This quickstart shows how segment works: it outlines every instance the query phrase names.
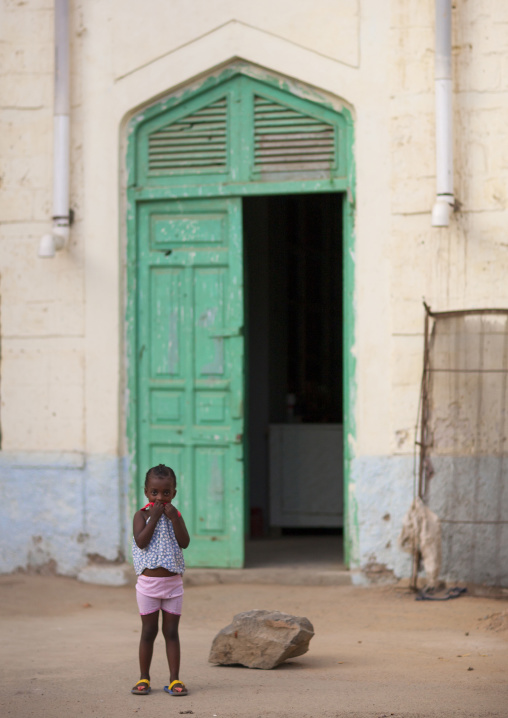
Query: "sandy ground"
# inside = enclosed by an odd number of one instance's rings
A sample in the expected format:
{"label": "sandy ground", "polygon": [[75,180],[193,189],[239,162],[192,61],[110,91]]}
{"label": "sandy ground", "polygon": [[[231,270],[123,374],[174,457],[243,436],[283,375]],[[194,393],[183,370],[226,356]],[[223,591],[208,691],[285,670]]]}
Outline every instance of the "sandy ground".
{"label": "sandy ground", "polygon": [[[161,638],[157,639],[152,670],[152,694],[145,697],[131,696],[130,689],[138,676],[137,653],[140,620],[137,614],[133,587],[114,588],[85,585],[71,579],[18,575],[0,577],[0,623],[2,674],[0,690],[0,715],[4,718],[84,716],[92,718],[112,718],[134,716],[192,715],[198,718],[259,717],[330,717],[387,718],[508,716],[508,602],[468,596],[442,603],[418,602],[402,588],[373,588],[258,585],[225,585],[187,587],[181,626],[182,677],[190,689],[189,696],[177,701],[161,690],[168,680]],[[206,661],[214,634],[230,622],[234,613],[255,608],[275,609],[309,617],[316,631],[308,653],[270,672],[238,667],[214,667]]]}

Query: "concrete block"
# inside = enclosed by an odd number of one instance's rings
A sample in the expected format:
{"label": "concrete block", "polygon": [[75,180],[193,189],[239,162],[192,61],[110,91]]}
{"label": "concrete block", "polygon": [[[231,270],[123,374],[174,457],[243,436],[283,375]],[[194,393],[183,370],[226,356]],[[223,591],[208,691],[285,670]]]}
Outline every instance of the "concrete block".
{"label": "concrete block", "polygon": [[433,28],[434,24],[434,6],[432,0],[397,0],[391,4],[391,10],[390,23],[392,28],[410,28],[414,27],[421,28]]}
{"label": "concrete block", "polygon": [[423,93],[432,92],[434,85],[434,40],[433,27],[413,27],[403,26],[392,29],[390,34],[392,51],[391,55],[392,65],[390,74],[392,90],[394,92]]}
{"label": "concrete block", "polygon": [[[40,451],[49,445],[54,450],[82,450],[84,445],[83,414],[82,401],[77,406],[73,406],[71,415],[65,413],[60,405],[51,404],[48,387],[35,387],[27,385],[12,385],[5,389],[2,401],[3,429],[3,446],[9,450],[20,450],[24,448]],[[30,407],[30,412],[21,411],[21,407]],[[73,393],[78,396],[78,390]],[[6,376],[10,374],[7,369]]]}
{"label": "concrete block", "polygon": [[508,52],[502,54],[501,63],[501,89],[505,94],[508,89]]}
{"label": "concrete block", "polygon": [[399,386],[406,386],[413,387],[419,383],[423,368],[423,350],[424,346],[423,333],[418,336],[393,336],[391,339],[392,352],[391,357],[391,375],[393,384]]}
{"label": "concrete block", "polygon": [[53,197],[52,192],[52,168],[48,171],[49,177],[49,181],[44,188],[34,189],[33,200],[33,208],[32,217],[35,222],[51,222]]}
{"label": "concrete block", "polygon": [[46,223],[34,223],[30,220],[21,222],[3,222],[0,226],[0,262],[6,262],[11,247],[17,242],[23,241],[27,238],[34,238],[39,236],[41,232],[44,232],[46,228]]}
{"label": "concrete block", "polygon": [[499,149],[508,145],[508,132],[506,124],[508,117],[508,107],[506,102],[500,102],[495,96],[487,97],[482,104],[475,104],[464,97],[458,106],[456,117],[463,129],[462,142],[466,141],[468,148],[470,143],[476,143],[486,148],[488,161],[485,170],[491,173],[497,167],[495,163],[499,154]]}
{"label": "concrete block", "polygon": [[504,265],[508,258],[506,250],[508,235],[507,227],[508,225],[508,209],[500,212],[478,213],[473,212],[465,214],[462,218],[463,231],[469,237],[469,245],[471,249],[475,254],[480,251],[484,251],[488,253],[495,253],[499,261]]}
{"label": "concrete block", "polygon": [[[392,300],[392,321],[393,335],[409,335],[418,336],[423,334],[424,316],[423,299],[415,294],[414,298],[400,298],[396,301]],[[431,298],[426,294],[427,299]]]}
{"label": "concrete block", "polygon": [[461,183],[461,199],[466,207],[472,211],[488,211],[493,212],[504,210],[508,207],[508,195],[506,187],[506,177],[501,176],[491,177],[483,175],[478,175],[468,174]]}
{"label": "concrete block", "polygon": [[508,21],[508,10],[503,0],[483,0],[479,3],[463,5],[454,13],[453,21],[454,27],[454,44],[462,45],[467,44],[478,54],[488,53],[494,51],[503,51],[506,46],[506,29]]}
{"label": "concrete block", "polygon": [[[471,29],[471,37],[474,41],[474,49],[475,53],[482,56],[498,53],[504,54],[508,53],[508,14],[505,9],[505,5],[501,0],[497,5],[492,15],[483,17],[483,24],[475,23]],[[503,9],[505,18],[502,22]]]}
{"label": "concrete block", "polygon": [[27,189],[15,189],[5,188],[0,194],[0,215],[3,221],[11,222],[12,221],[23,221],[31,218],[33,209],[34,199],[34,191]]}
{"label": "concrete block", "polygon": [[89,565],[80,570],[77,576],[78,580],[86,583],[110,586],[124,586],[133,583],[133,567],[126,563],[121,564],[103,564]]}
{"label": "concrete block", "polygon": [[48,146],[48,153],[41,155],[32,155],[29,157],[15,157],[4,162],[3,186],[15,189],[23,188],[26,189],[45,188],[49,194],[52,180],[52,157]]}
{"label": "concrete block", "polygon": [[[420,395],[420,390],[421,372],[420,375],[415,375],[413,384],[400,385],[394,381],[392,385],[390,414],[392,430],[392,444],[389,451],[399,452],[403,449],[407,452],[412,452],[413,447],[409,445],[409,443],[403,432],[410,434],[414,434],[414,427],[417,423],[417,419]],[[398,446],[397,443],[403,443],[403,446]],[[405,440],[400,442],[403,437]]]}
{"label": "concrete block", "polygon": [[[456,167],[458,176],[455,186],[455,190],[462,202],[467,203],[466,195],[470,195],[469,186],[471,176],[488,177],[489,167],[492,157],[484,136],[483,140],[471,140],[467,142],[467,148],[463,146],[463,142],[457,143],[461,146],[455,154],[456,158]],[[468,202],[465,207],[471,207]]]}
{"label": "concrete block", "polygon": [[38,109],[45,107],[51,107],[53,100],[53,80],[52,73],[43,73],[39,72],[36,74],[29,74],[19,73],[0,76],[0,93],[3,105],[24,110],[33,108]]}
{"label": "concrete block", "polygon": [[12,268],[3,275],[2,290],[3,300],[2,307],[2,322],[4,335],[14,337],[45,335],[56,336],[76,336],[82,334],[84,321],[83,288],[79,255],[65,249],[52,260],[42,260],[37,255],[40,238],[51,226],[40,224],[25,227],[25,231],[20,230],[20,236],[13,231],[8,233],[8,241],[0,242],[0,257],[3,266]]}
{"label": "concrete block", "polygon": [[479,55],[473,51],[462,57],[457,63],[457,71],[456,76],[457,88],[459,92],[469,91],[490,92],[496,92],[502,89],[502,65],[503,55],[500,53],[496,53]]}
{"label": "concrete block", "polygon": [[400,266],[392,271],[391,282],[391,295],[392,303],[395,307],[400,300],[405,300],[418,299],[422,305],[422,300],[426,295],[426,291],[429,287],[426,281],[426,276],[425,267],[419,268],[412,265],[406,265],[405,267]]}
{"label": "concrete block", "polygon": [[[5,335],[12,337],[50,336],[54,335],[62,337],[69,336],[78,336],[82,333],[83,315],[83,305],[76,302],[67,302],[63,298],[59,301],[42,301],[33,300],[25,305],[21,302],[7,302],[3,312],[5,324]],[[36,253],[38,248],[38,242],[34,241],[31,251]]]}
{"label": "concrete block", "polygon": [[[419,217],[393,217],[394,231],[392,237],[391,253],[393,265],[391,288],[393,300],[394,333],[420,333],[423,320],[421,310],[423,297],[435,311],[470,306],[469,301],[473,284],[464,280],[467,276],[471,250],[466,229],[468,215],[459,214],[451,219],[450,227],[443,229],[430,227],[430,215],[423,215]],[[487,221],[484,215],[483,222]]]}
{"label": "concrete block", "polygon": [[[48,154],[52,152],[52,130],[53,124],[52,107],[48,107],[35,110],[25,110],[9,108],[0,110],[0,151],[3,157],[18,157],[23,158]],[[26,221],[26,216],[22,218]]]}
{"label": "concrete block", "polygon": [[50,0],[32,0],[26,5],[21,5],[15,0],[6,0],[6,7],[2,16],[2,28],[4,37],[9,38],[10,43],[24,45],[33,38],[40,42],[52,42],[53,35],[54,3]]}
{"label": "concrete block", "polygon": [[[499,243],[491,241],[489,223],[486,216],[471,218],[471,227],[476,227],[469,232],[468,253],[468,260],[466,268],[466,280],[469,286],[469,306],[475,307],[490,306],[508,306],[508,288],[502,278],[508,267],[508,259],[506,251],[506,232],[504,242]],[[498,222],[503,220],[503,213],[500,213],[498,219],[494,213],[493,218]],[[499,240],[504,230],[499,228]]]}
{"label": "concrete block", "polygon": [[401,202],[405,192],[405,181],[412,179],[427,179],[435,175],[435,145],[434,141],[435,123],[434,116],[428,112],[424,114],[412,115],[397,115],[391,119],[391,130],[392,134],[391,141],[392,160],[391,171],[391,185],[393,193]]}
{"label": "concrete block", "polygon": [[[75,339],[29,340],[4,340],[2,371],[3,388],[2,395],[2,417],[3,449],[8,450],[32,450],[37,451],[51,449],[59,451],[79,451],[83,449],[84,434],[83,429],[84,414],[83,397],[84,373],[81,342]],[[25,410],[29,405],[30,411]]]}
{"label": "concrete block", "polygon": [[430,223],[431,210],[435,199],[435,179],[433,176],[427,177],[406,177],[399,181],[394,178],[391,182],[392,196],[392,213],[397,214],[405,214],[428,213]]}
{"label": "concrete block", "polygon": [[44,43],[34,41],[33,43],[24,44],[8,42],[0,46],[0,56],[2,63],[3,73],[21,74],[25,74],[29,73],[34,75],[43,74],[52,74],[54,64],[53,53],[53,47],[51,41]]}
{"label": "concrete block", "polygon": [[23,2],[23,0],[4,0],[4,5],[7,10],[10,10],[18,13],[21,20],[26,18],[27,13],[32,13],[43,10],[49,11],[53,10],[54,6],[53,0],[30,0],[30,2]]}

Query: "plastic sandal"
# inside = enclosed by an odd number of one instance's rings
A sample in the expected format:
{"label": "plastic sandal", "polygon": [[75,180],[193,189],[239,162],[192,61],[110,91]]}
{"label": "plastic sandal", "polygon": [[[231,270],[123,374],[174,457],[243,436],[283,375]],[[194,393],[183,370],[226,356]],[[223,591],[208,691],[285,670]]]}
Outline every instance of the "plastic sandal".
{"label": "plastic sandal", "polygon": [[[175,697],[180,697],[188,695],[188,691],[182,681],[178,680],[174,680],[169,686],[164,686],[164,691],[171,695]],[[182,687],[182,691],[175,692],[171,689],[178,684]]]}
{"label": "plastic sandal", "polygon": [[[151,692],[150,683],[149,679],[140,679],[131,690],[131,693],[135,695],[147,695]],[[142,690],[137,687],[142,684],[146,684]]]}

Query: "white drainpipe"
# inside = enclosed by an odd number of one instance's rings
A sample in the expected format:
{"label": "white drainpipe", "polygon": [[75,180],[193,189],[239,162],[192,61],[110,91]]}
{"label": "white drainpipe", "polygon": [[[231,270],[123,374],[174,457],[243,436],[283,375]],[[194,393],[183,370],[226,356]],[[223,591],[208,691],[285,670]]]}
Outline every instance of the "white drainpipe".
{"label": "white drainpipe", "polygon": [[51,233],[43,236],[40,241],[39,250],[39,257],[46,258],[54,257],[56,252],[64,247],[69,237],[70,212],[69,206],[70,152],[70,99],[69,42],[69,0],[55,0],[55,56],[54,87],[53,188],[53,227]]}
{"label": "white drainpipe", "polygon": [[450,213],[455,203],[453,187],[453,147],[452,124],[452,38],[451,34],[452,0],[435,0],[436,27],[435,70],[436,133],[436,173],[437,177],[436,198],[432,213],[432,226],[440,227],[449,225]]}

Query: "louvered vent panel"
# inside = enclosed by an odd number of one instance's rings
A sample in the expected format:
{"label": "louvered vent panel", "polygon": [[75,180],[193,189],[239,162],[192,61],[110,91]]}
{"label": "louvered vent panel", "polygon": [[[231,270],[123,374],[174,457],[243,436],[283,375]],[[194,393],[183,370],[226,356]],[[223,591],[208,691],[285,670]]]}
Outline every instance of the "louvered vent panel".
{"label": "louvered vent panel", "polygon": [[255,147],[254,168],[260,172],[290,172],[331,170],[335,165],[335,128],[324,122],[264,98],[256,96],[254,102]]}
{"label": "louvered vent panel", "polygon": [[221,171],[227,166],[227,101],[225,97],[214,103],[160,129],[149,136],[149,171],[163,171],[188,170]]}

